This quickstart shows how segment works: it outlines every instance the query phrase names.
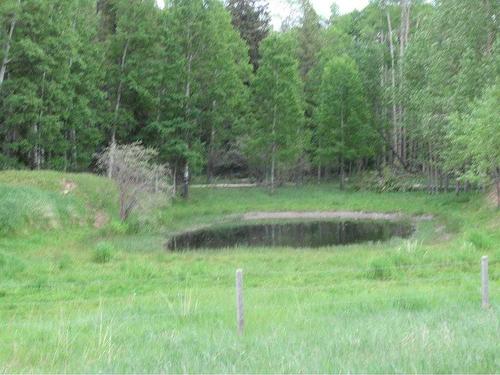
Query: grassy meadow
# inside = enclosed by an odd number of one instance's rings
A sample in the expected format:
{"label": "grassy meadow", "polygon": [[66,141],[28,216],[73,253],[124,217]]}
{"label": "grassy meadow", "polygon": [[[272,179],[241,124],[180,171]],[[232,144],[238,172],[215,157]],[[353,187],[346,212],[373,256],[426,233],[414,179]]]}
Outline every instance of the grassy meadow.
{"label": "grassy meadow", "polygon": [[[178,200],[135,215],[127,225],[118,222],[117,191],[109,180],[91,175],[17,171],[0,173],[0,372],[258,372],[262,373],[303,372],[435,372],[500,373],[500,215],[480,193],[454,194],[342,192],[332,185],[309,185],[279,188],[273,195],[263,188],[227,189],[194,188],[188,201]],[[245,248],[171,253],[163,249],[169,234],[216,223],[238,222],[240,214],[252,211],[292,211],[335,210],[398,212],[409,215],[433,215],[433,220],[420,221],[412,238],[317,249]],[[245,331],[241,337],[236,332],[234,279],[236,268],[244,269]],[[479,265],[482,254],[490,257],[490,309],[481,309]],[[74,187],[64,195],[64,181],[73,181]]]}

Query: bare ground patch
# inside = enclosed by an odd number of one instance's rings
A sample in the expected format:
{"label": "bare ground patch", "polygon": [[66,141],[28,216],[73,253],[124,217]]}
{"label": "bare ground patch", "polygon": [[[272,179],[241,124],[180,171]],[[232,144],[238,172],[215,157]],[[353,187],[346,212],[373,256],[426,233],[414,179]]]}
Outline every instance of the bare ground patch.
{"label": "bare ground patch", "polygon": [[[295,211],[283,211],[281,212],[250,212],[242,215],[242,220],[254,220],[277,219],[340,219],[363,220],[400,220],[408,216],[398,213],[382,213],[374,212],[352,211],[309,211],[305,212]],[[413,218],[420,220],[428,220],[432,219],[432,215],[420,215]]]}

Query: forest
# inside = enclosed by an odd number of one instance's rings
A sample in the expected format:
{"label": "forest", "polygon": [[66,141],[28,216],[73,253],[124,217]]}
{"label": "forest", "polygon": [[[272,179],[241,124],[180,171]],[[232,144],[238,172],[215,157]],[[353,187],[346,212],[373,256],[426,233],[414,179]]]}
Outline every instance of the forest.
{"label": "forest", "polygon": [[273,30],[267,2],[256,0],[170,0],[160,8],[155,0],[2,0],[0,4],[0,169],[53,169],[63,171],[96,171],[96,153],[111,145],[138,142],[157,150],[158,162],[166,164],[179,184],[185,174],[210,182],[217,178],[248,178],[273,188],[286,182],[338,179],[343,187],[347,176],[371,170],[391,181],[402,175],[424,175],[429,192],[491,188],[495,181],[500,205],[500,144],[498,22],[499,2],[494,0],[441,0],[430,3],[422,0],[373,0],[362,10],[340,15],[334,3],[329,20],[319,17],[309,0],[291,0],[291,12],[278,30]]}
{"label": "forest", "polygon": [[[499,0],[366,0],[362,9],[345,12],[354,0],[189,0],[0,0],[0,373],[309,374],[435,374],[500,374],[500,107]],[[277,4],[284,5],[278,18],[275,11]],[[326,18],[324,4],[333,4]]]}

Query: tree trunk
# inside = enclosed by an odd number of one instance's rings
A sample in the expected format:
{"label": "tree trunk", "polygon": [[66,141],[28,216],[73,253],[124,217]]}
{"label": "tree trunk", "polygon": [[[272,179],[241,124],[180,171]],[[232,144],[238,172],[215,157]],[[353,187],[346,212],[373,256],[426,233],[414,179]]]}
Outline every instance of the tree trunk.
{"label": "tree trunk", "polygon": [[[191,87],[190,83],[191,77],[192,61],[194,56],[191,50],[191,39],[190,37],[191,33],[189,28],[188,31],[188,39],[189,43],[187,55],[187,74],[185,86],[185,117],[186,121],[189,121],[190,115],[190,103]],[[183,189],[181,195],[185,199],[187,199],[189,194],[189,163],[186,159],[184,167]],[[190,147],[189,142],[189,137],[187,134],[186,139],[188,145],[188,149]]]}
{"label": "tree trunk", "polygon": [[70,136],[71,140],[71,150],[72,150],[71,154],[70,167],[72,170],[76,170],[77,162],[77,148],[76,131],[74,125],[71,130]]}
{"label": "tree trunk", "polygon": [[340,159],[340,190],[344,190],[345,182],[345,173],[344,158],[343,154],[341,154]]}
{"label": "tree trunk", "polygon": [[190,179],[189,170],[189,164],[187,160],[184,167],[183,184],[182,197],[186,199],[188,198],[189,192],[189,177]]}
{"label": "tree trunk", "polygon": [[344,121],[343,104],[341,107],[341,139],[342,149],[340,157],[340,190],[344,190],[345,177],[344,156],[345,147],[344,146]]}
{"label": "tree trunk", "polygon": [[401,15],[400,36],[399,64],[399,84],[398,107],[398,131],[399,135],[398,144],[399,153],[401,160],[406,161],[406,132],[404,125],[403,117],[405,112],[402,103],[401,97],[403,90],[404,71],[403,67],[405,51],[407,46],[410,26],[410,18],[411,0],[401,0]]}
{"label": "tree trunk", "polygon": [[34,133],[35,142],[33,154],[34,164],[35,169],[39,170],[41,169],[42,159],[43,150],[41,144],[41,138],[40,125],[43,114],[44,106],[45,86],[46,72],[44,72],[42,76],[41,106],[38,118],[35,122],[33,127]]}
{"label": "tree trunk", "polygon": [[275,144],[274,141],[272,146],[271,165],[271,178],[270,176],[271,182],[271,192],[274,193],[275,183],[275,155],[276,147],[275,149]]}
{"label": "tree trunk", "polygon": [[175,197],[177,192],[176,169],[177,171],[176,164],[174,164],[173,175],[173,182],[172,180],[173,186],[173,197]]}
{"label": "tree trunk", "polygon": [[[212,183],[214,165],[215,163],[215,128],[213,120],[211,122],[210,137],[208,149],[207,172],[207,183]],[[212,110],[215,111],[216,103],[215,99],[212,103]]]}
{"label": "tree trunk", "polygon": [[5,75],[8,63],[9,63],[9,53],[11,46],[12,38],[14,30],[16,23],[16,18],[14,14],[13,16],[10,25],[8,35],[7,34],[7,39],[4,46],[2,64],[0,68],[0,90],[1,90]]}
{"label": "tree trunk", "polygon": [[497,166],[496,171],[495,181],[496,189],[497,207],[497,209],[500,209],[500,167],[498,167]]}
{"label": "tree trunk", "polygon": [[[274,192],[275,184],[275,165],[276,141],[275,136],[276,138],[276,125],[277,109],[276,98],[275,101],[273,109],[272,130],[272,140],[271,161],[271,192]],[[276,78],[276,73],[275,76]]]}
{"label": "tree trunk", "polygon": [[112,178],[114,159],[113,155],[116,144],[116,133],[117,127],[118,113],[120,108],[123,84],[123,73],[126,60],[129,43],[128,38],[123,49],[122,56],[120,66],[120,77],[118,86],[117,90],[117,94],[114,111],[114,117],[111,138],[110,161],[108,167],[108,178]]}
{"label": "tree trunk", "polygon": [[392,137],[393,139],[393,147],[395,150],[397,155],[399,156],[398,141],[398,132],[397,115],[397,111],[395,93],[396,88],[395,75],[395,64],[394,49],[392,33],[392,25],[389,11],[386,7],[386,15],[388,27],[388,35],[390,51],[391,63],[391,91],[392,111],[393,133]]}
{"label": "tree trunk", "polygon": [[120,192],[120,217],[121,221],[125,221],[127,217],[127,211],[125,205],[126,207],[125,197],[123,192]]}

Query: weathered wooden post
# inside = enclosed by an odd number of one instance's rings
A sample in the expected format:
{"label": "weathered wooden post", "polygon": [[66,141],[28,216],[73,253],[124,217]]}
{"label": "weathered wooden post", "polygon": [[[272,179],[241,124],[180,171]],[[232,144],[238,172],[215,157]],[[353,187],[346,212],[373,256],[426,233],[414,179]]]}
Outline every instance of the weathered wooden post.
{"label": "weathered wooden post", "polygon": [[236,269],[236,304],[237,320],[237,324],[238,334],[242,335],[244,327],[244,315],[243,292],[243,269]]}
{"label": "weathered wooden post", "polygon": [[487,308],[489,307],[489,296],[488,275],[488,256],[483,256],[481,260],[481,271],[482,293],[482,308],[486,309]]}

